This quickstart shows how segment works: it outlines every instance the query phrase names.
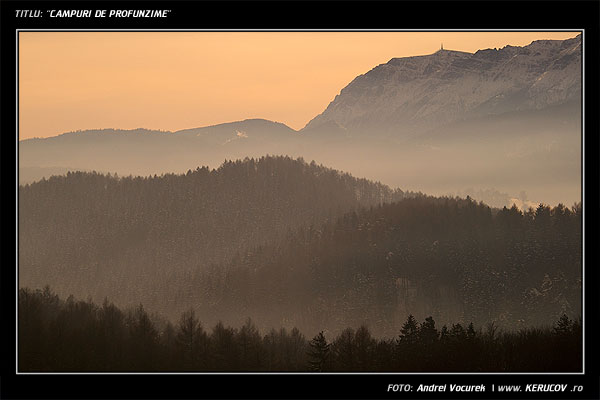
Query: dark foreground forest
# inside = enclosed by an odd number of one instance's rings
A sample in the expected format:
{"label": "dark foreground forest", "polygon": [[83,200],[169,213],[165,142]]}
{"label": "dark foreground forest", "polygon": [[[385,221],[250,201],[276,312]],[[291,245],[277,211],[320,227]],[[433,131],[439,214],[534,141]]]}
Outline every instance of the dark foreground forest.
{"label": "dark foreground forest", "polygon": [[273,330],[262,334],[249,318],[241,328],[232,328],[220,322],[211,328],[204,327],[192,310],[183,313],[177,324],[155,322],[142,306],[123,311],[106,300],[100,307],[89,301],[77,301],[72,296],[63,301],[47,287],[43,290],[20,289],[19,294],[19,371],[103,371],[118,372],[137,371],[285,371],[289,372],[368,371],[434,371],[503,372],[536,371],[574,372],[581,370],[582,329],[580,320],[572,321],[565,314],[550,328],[524,328],[517,331],[502,331],[492,324],[477,328],[472,323],[464,326],[459,323],[439,328],[431,316],[419,323],[411,314],[393,339],[377,339],[372,337],[368,327],[363,325],[357,329],[347,328],[335,337],[319,332],[309,340],[297,328]]}

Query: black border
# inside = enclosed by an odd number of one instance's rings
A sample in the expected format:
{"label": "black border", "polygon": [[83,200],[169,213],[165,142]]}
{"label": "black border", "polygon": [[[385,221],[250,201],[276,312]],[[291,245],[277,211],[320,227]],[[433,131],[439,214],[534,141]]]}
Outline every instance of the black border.
{"label": "black border", "polygon": [[[0,398],[170,398],[175,399],[196,398],[452,398],[452,392],[418,395],[386,392],[389,383],[428,384],[487,384],[566,383],[585,386],[583,392],[553,393],[520,393],[508,397],[497,392],[453,395],[460,398],[600,399],[600,378],[595,353],[596,323],[599,317],[598,274],[597,240],[595,234],[598,224],[598,133],[598,95],[600,91],[598,72],[600,3],[596,1],[571,1],[437,2],[431,1],[409,2],[253,2],[224,1],[218,2],[176,1],[117,2],[1,1],[0,6],[1,30],[1,79],[2,165],[1,174],[8,212],[3,213],[5,229],[10,231],[4,238],[5,251],[0,274],[4,339],[1,353],[2,375],[0,382]],[[16,44],[15,33],[17,29],[333,29],[413,29],[417,30],[498,29],[585,29],[585,176],[584,216],[585,220],[586,312],[584,316],[586,340],[585,375],[509,375],[505,374],[473,375],[275,375],[15,375],[15,278],[16,216],[15,212],[16,158],[14,140],[16,107],[15,102],[15,68]],[[79,19],[15,18],[15,9],[50,9],[170,9],[169,17],[158,19]]]}

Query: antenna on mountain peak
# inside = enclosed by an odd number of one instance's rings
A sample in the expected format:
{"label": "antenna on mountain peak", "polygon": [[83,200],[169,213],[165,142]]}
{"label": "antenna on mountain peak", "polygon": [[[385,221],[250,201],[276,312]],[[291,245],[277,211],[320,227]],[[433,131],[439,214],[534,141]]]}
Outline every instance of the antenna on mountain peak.
{"label": "antenna on mountain peak", "polygon": [[441,44],[440,50],[443,50],[443,41]]}

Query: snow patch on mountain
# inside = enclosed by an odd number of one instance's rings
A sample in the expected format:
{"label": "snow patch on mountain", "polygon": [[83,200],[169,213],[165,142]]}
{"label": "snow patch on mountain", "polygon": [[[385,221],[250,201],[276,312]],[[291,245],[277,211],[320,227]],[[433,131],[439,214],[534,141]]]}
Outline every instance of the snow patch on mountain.
{"label": "snow patch on mountain", "polygon": [[581,35],[574,38],[562,41],[556,40],[540,40],[523,47],[507,46],[501,49],[487,49],[471,53],[448,50],[440,50],[430,55],[400,58],[394,58],[357,77],[336,96],[323,113],[317,116],[307,124],[304,130],[311,129],[333,123],[354,133],[372,133],[376,132],[405,133],[425,131],[444,124],[471,118],[522,110],[538,109],[578,99],[581,89]]}

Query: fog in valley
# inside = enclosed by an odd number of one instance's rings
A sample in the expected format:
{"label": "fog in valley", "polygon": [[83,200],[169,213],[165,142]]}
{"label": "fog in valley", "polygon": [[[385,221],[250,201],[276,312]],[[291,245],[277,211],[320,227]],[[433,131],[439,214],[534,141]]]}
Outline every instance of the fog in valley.
{"label": "fog in valley", "polygon": [[[518,371],[579,369],[582,301],[582,208],[581,35],[568,40],[540,40],[523,47],[512,46],[469,53],[442,49],[430,55],[391,59],[349,82],[322,112],[297,131],[282,123],[256,118],[176,131],[142,129],[90,129],[19,141],[18,238],[20,364],[25,370],[356,371]],[[532,355],[500,356],[506,348],[531,348],[531,343],[540,343]],[[470,364],[450,361],[459,353],[478,354]],[[431,355],[416,361],[410,354],[421,354],[427,348]],[[534,355],[552,348],[544,360]],[[89,355],[102,348],[101,358]],[[574,356],[560,359],[567,350]]]}

